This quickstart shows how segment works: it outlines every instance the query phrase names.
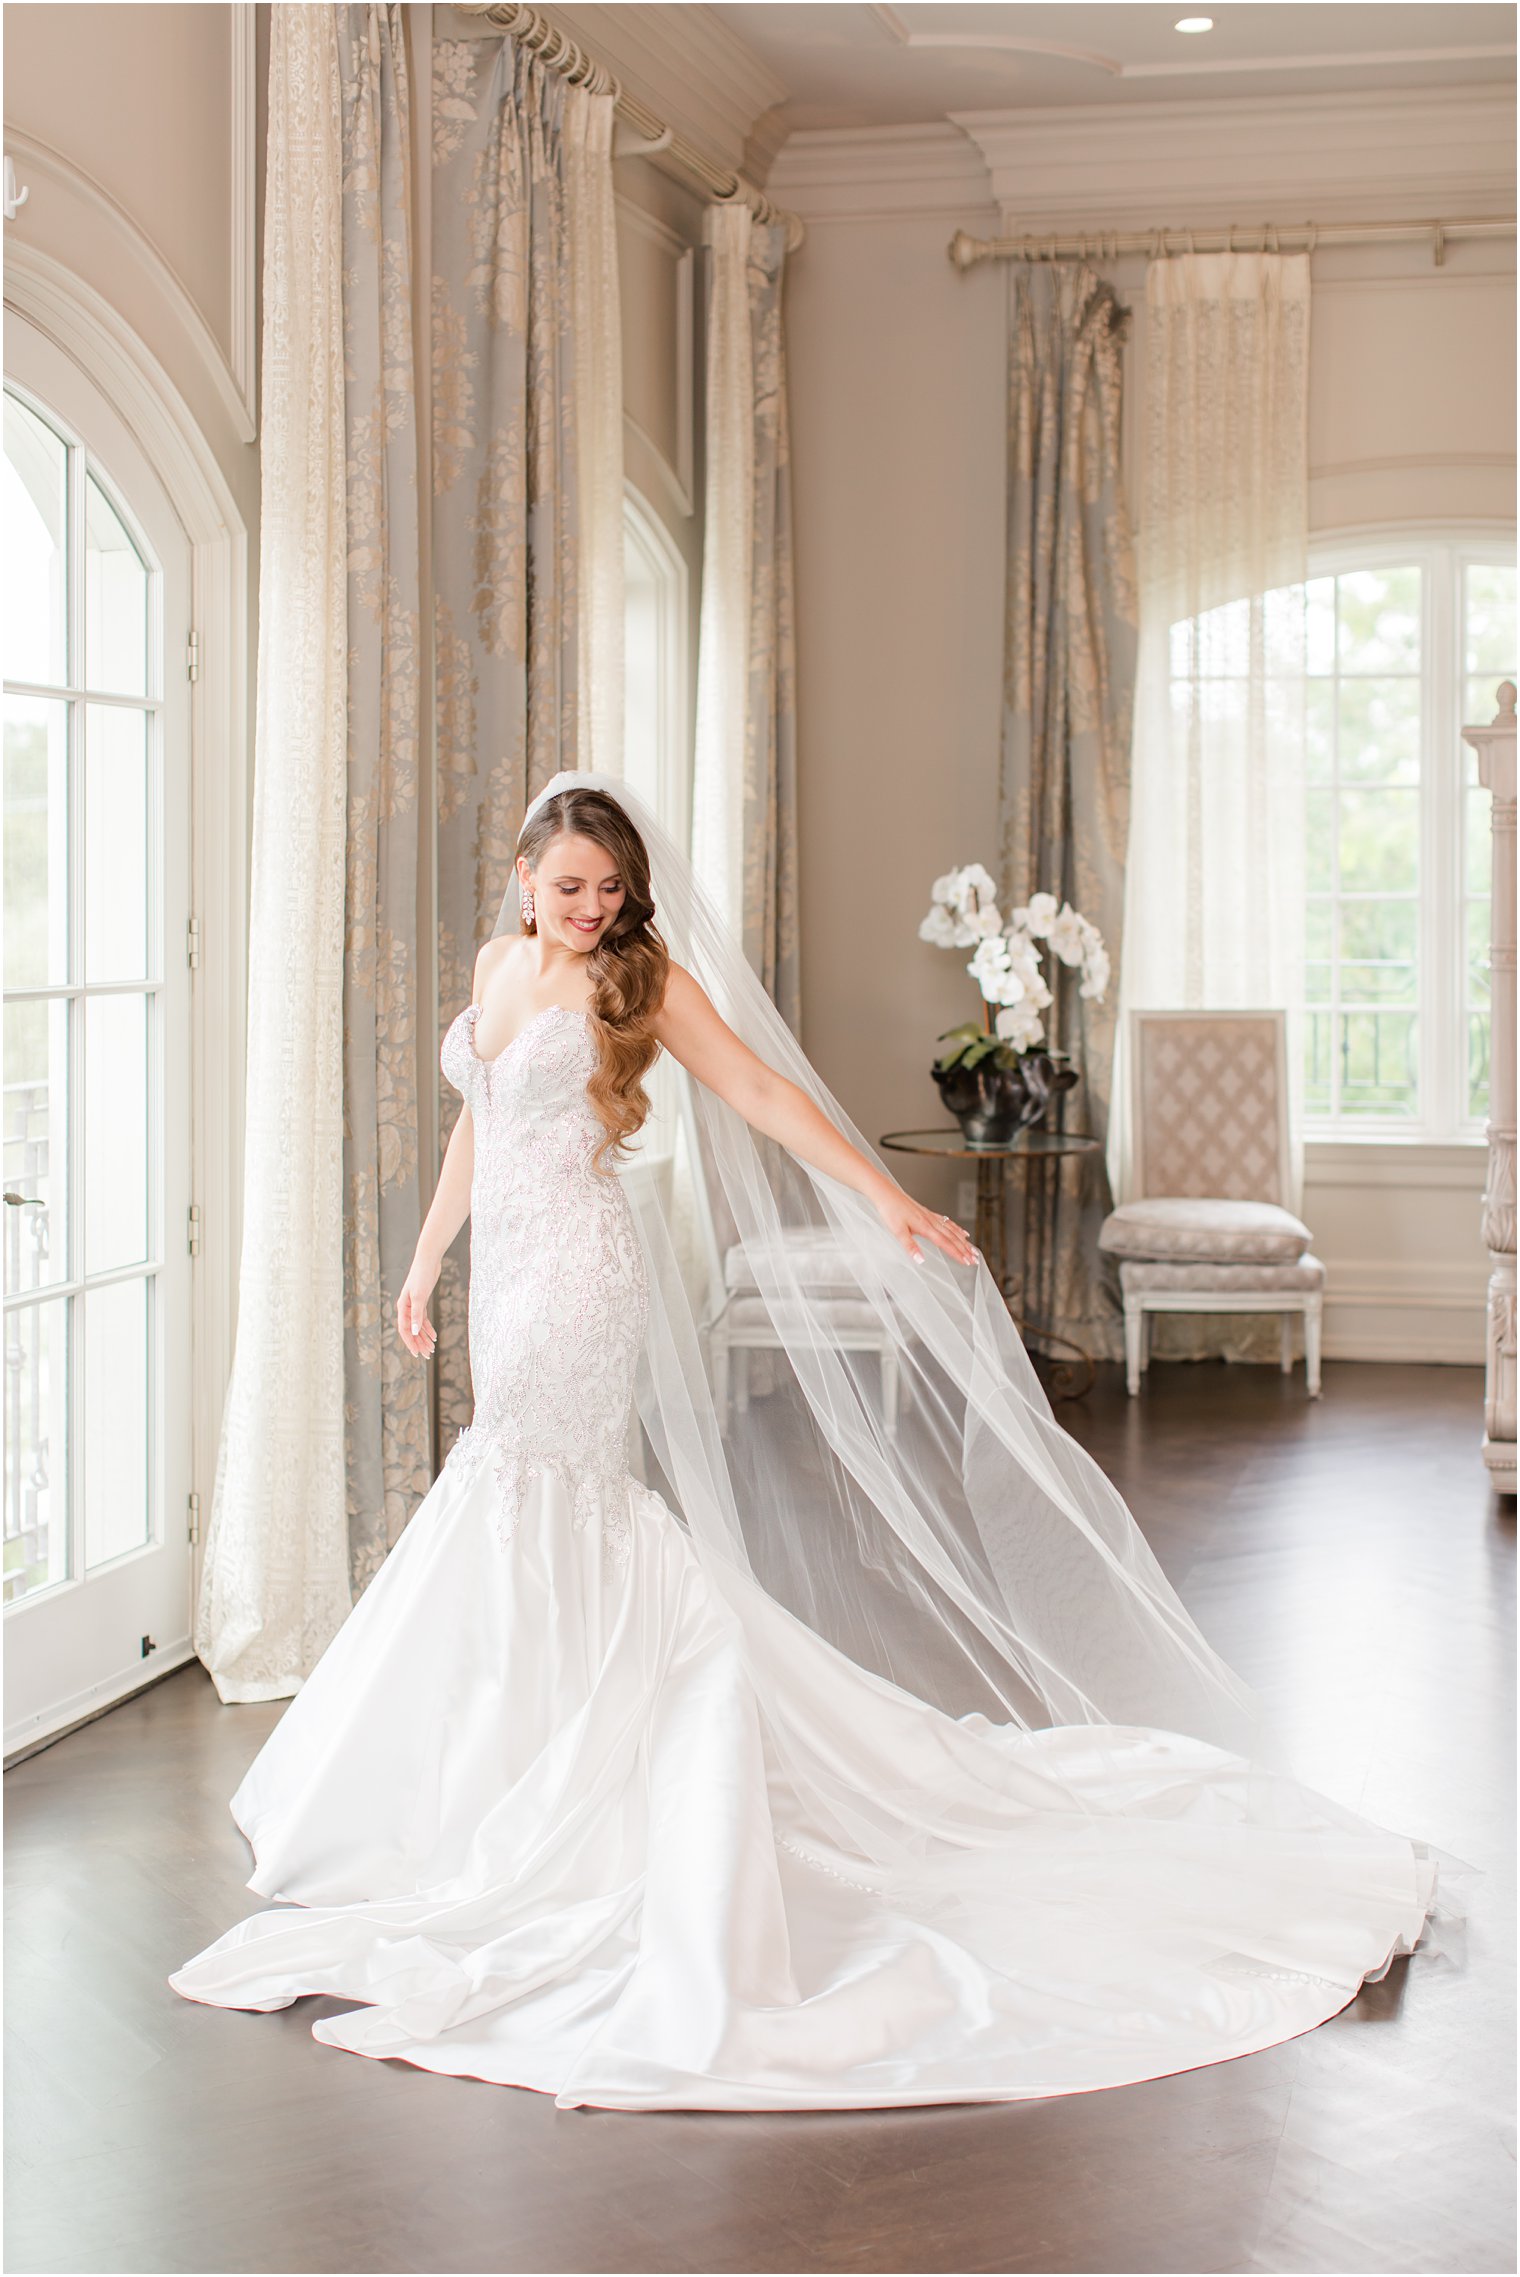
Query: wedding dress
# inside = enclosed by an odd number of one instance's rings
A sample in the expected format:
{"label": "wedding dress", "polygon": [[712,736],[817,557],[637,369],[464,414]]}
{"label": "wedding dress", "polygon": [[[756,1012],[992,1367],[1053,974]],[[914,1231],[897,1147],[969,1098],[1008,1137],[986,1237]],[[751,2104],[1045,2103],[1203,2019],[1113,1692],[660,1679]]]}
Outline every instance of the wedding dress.
{"label": "wedding dress", "polygon": [[[447,1029],[440,1063],[474,1117],[468,1325],[476,1411],[393,1551],[259,1753],[231,1801],[257,1862],[248,1886],[272,1901],[169,1977],[191,2000],[265,2011],[317,1993],[360,2004],[312,2025],[327,2045],[608,2108],[823,2109],[1034,2098],[1143,2080],[1262,2049],[1320,2023],[1429,1935],[1439,1854],[1304,1787],[1276,1757],[1248,1691],[1201,1639],[1103,1475],[1056,1426],[983,1266],[914,1265],[856,1195],[765,1150],[720,1101],[685,1131],[688,1217],[716,1207],[778,1334],[772,1377],[730,1416],[711,1405],[666,1159],[608,1178],[589,1165],[601,1128],[585,1093],[596,1050],[587,1014],[553,1005],[485,1061],[471,1003]],[[656,845],[660,919],[739,1027],[829,1097],[761,1003],[679,854],[633,796],[612,785]],[[870,1357],[845,1349],[853,1304],[895,1326],[907,1382],[887,1416]]]}

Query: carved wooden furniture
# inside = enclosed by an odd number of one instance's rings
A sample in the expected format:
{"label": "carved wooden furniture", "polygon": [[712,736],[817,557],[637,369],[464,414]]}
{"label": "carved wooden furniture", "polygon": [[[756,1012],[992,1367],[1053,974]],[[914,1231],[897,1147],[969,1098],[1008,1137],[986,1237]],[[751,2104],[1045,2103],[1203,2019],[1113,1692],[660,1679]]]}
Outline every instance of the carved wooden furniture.
{"label": "carved wooden furniture", "polygon": [[1293,1366],[1293,1316],[1302,1317],[1308,1393],[1318,1397],[1325,1266],[1309,1253],[1310,1230],[1293,1214],[1287,1106],[1285,1016],[1280,1010],[1133,1011],[1129,1021],[1134,1157],[1132,1196],[1105,1219],[1098,1246],[1118,1261],[1124,1313],[1128,1390],[1136,1396],[1148,1359],[1148,1317],[1151,1313],[1276,1313],[1282,1316],[1282,1372]]}
{"label": "carved wooden furniture", "polygon": [[1483,1208],[1483,1230],[1490,1257],[1487,1315],[1484,1460],[1496,1491],[1513,1496],[1516,1488],[1516,686],[1505,680],[1498,689],[1499,711],[1491,726],[1463,728],[1463,739],[1477,754],[1481,784],[1492,793],[1491,1032],[1488,1167]]}

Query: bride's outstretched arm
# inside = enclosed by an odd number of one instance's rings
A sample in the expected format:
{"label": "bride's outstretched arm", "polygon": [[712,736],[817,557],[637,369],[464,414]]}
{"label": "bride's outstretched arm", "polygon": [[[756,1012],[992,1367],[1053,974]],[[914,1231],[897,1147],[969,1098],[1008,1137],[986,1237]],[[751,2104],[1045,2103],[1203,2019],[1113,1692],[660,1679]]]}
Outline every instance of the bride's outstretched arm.
{"label": "bride's outstretched arm", "polygon": [[673,962],[661,1007],[651,1026],[658,1040],[688,1071],[739,1112],[752,1127],[781,1144],[802,1161],[865,1196],[911,1256],[921,1258],[920,1237],[932,1241],[956,1262],[967,1263],[978,1254],[965,1230],[954,1221],[925,1208],[855,1148],[804,1092],[757,1055],[729,1028],[693,974]]}
{"label": "bride's outstretched arm", "polygon": [[[474,1164],[474,1125],[467,1101],[461,1108],[445,1152],[435,1193],[421,1228],[408,1276],[396,1302],[397,1329],[406,1348],[416,1356],[430,1357],[436,1343],[436,1330],[427,1315],[427,1305],[440,1273],[443,1257],[469,1213]],[[482,969],[495,944],[487,942],[477,958],[472,989],[472,1001],[479,1001]]]}

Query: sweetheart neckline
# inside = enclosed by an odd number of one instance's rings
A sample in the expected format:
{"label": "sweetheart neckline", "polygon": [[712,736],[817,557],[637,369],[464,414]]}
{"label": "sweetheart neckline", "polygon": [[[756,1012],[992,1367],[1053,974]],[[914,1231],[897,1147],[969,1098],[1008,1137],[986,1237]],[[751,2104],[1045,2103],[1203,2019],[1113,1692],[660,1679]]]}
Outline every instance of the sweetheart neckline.
{"label": "sweetheart neckline", "polygon": [[[589,1014],[584,1007],[572,1007],[559,1004],[552,1004],[543,1008],[526,1023],[501,1051],[489,1058],[481,1057],[475,1043],[475,1022],[471,1020],[466,1031],[467,1044],[471,1056],[482,1069],[492,1069],[499,1065],[540,1021],[559,1011],[583,1019],[589,1018]],[[482,1006],[473,1002],[465,1007],[465,1016],[473,1012],[477,1019]]]}

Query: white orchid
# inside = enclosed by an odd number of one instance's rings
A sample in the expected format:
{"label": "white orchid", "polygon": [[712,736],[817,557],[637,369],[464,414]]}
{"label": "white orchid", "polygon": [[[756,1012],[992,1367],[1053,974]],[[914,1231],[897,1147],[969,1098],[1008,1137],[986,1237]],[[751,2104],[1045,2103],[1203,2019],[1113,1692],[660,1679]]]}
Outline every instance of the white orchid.
{"label": "white orchid", "polygon": [[959,937],[961,930],[959,923],[941,903],[936,901],[918,928],[919,937],[933,945],[945,947],[965,945]]}
{"label": "white orchid", "polygon": [[1043,1040],[1043,1023],[1037,1011],[1026,1005],[1022,1004],[1000,1010],[995,1019],[996,1035],[1019,1053],[1031,1049]]}
{"label": "white orchid", "polygon": [[995,881],[980,864],[970,864],[937,878],[931,890],[931,909],[919,927],[919,937],[936,946],[968,946],[1002,931],[1003,919],[997,906]]}
{"label": "white orchid", "polygon": [[1085,922],[1067,902],[1050,925],[1047,937],[1051,951],[1068,967],[1077,967],[1082,964],[1089,948],[1084,931]]}
{"label": "white orchid", "polygon": [[1000,933],[982,939],[973,958],[968,963],[967,970],[978,982],[985,1000],[992,1003],[1015,1004],[1026,994],[1024,980],[1015,968],[1007,939]]}
{"label": "white orchid", "polygon": [[999,1039],[1021,1053],[1044,1042],[1043,1014],[1054,1001],[1042,959],[1042,948],[1067,968],[1080,970],[1080,997],[1101,1002],[1111,981],[1110,961],[1099,929],[1071,905],[1052,893],[1035,893],[1005,921],[998,908],[996,883],[984,866],[972,863],[938,877],[931,890],[931,908],[919,927],[919,938],[936,946],[974,949],[967,966],[987,1004],[999,1007],[993,1024]]}
{"label": "white orchid", "polygon": [[1014,911],[1012,922],[1017,929],[1036,939],[1045,939],[1058,915],[1060,906],[1056,896],[1048,893],[1038,893],[1031,897],[1029,904]]}

